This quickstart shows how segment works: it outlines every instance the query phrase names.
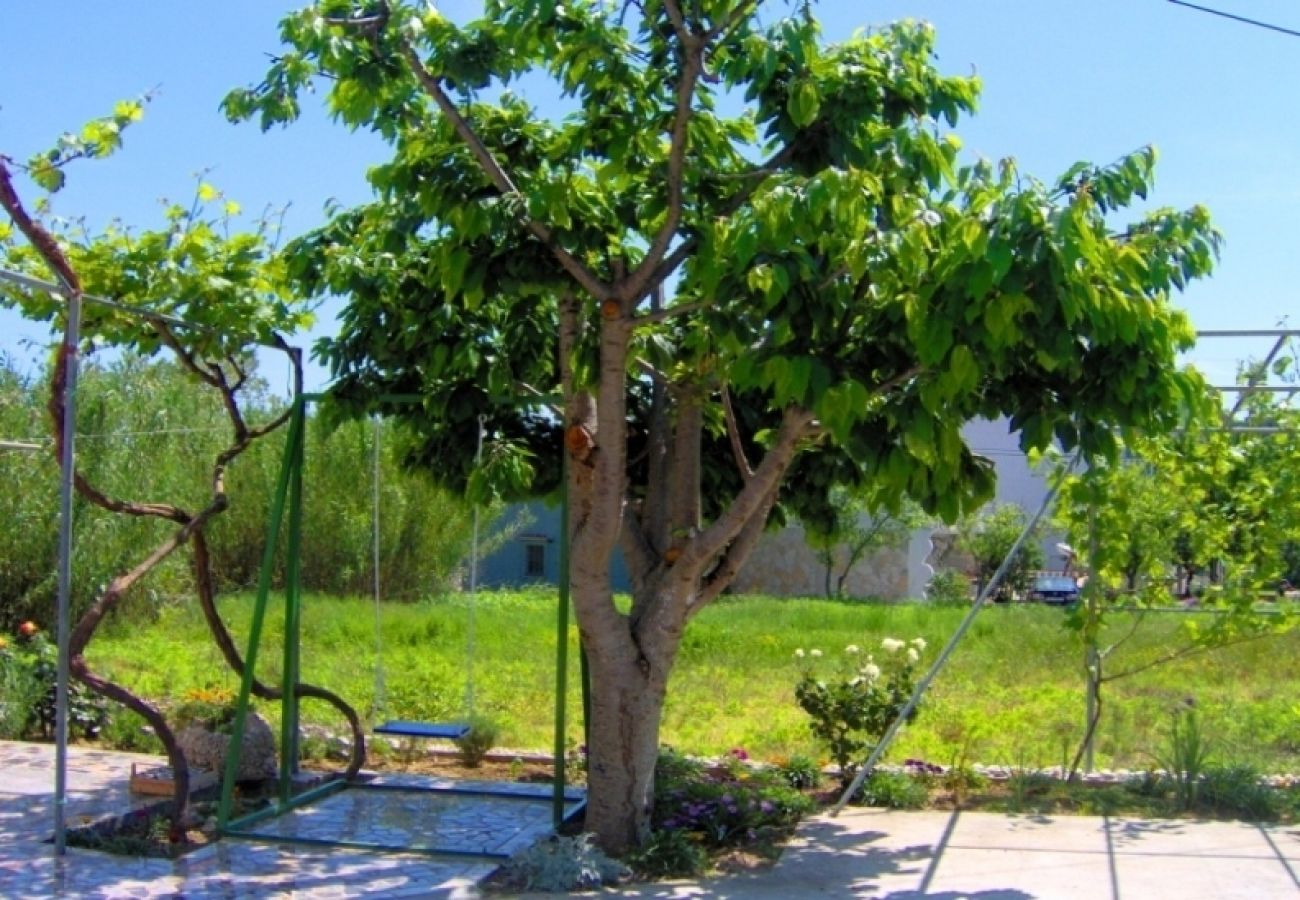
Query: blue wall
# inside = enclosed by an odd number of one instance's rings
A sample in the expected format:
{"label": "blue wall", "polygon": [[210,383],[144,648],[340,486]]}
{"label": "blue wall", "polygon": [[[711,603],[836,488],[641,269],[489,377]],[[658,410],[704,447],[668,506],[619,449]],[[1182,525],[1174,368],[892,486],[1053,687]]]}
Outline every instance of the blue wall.
{"label": "blue wall", "polygon": [[[531,520],[494,553],[482,560],[479,567],[479,581],[481,586],[489,588],[507,588],[538,584],[558,585],[561,523],[561,511],[559,505],[550,506],[540,501],[510,506],[500,520],[507,527],[523,509]],[[630,582],[621,553],[615,552],[611,565],[611,578],[614,591],[625,592],[630,589]],[[542,547],[544,575],[530,576],[527,570],[528,549],[530,545]]]}

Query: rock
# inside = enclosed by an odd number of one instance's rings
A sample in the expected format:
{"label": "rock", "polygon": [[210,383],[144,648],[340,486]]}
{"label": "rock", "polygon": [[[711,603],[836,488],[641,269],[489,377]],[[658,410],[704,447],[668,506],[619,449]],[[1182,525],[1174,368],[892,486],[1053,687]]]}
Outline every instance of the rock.
{"label": "rock", "polygon": [[[258,781],[274,777],[277,771],[277,759],[274,735],[268,723],[256,713],[250,712],[246,717],[240,755],[240,766],[236,777],[238,781]],[[209,770],[219,776],[223,775],[229,740],[229,734],[211,732],[199,724],[191,724],[177,733],[177,741],[191,767]]]}

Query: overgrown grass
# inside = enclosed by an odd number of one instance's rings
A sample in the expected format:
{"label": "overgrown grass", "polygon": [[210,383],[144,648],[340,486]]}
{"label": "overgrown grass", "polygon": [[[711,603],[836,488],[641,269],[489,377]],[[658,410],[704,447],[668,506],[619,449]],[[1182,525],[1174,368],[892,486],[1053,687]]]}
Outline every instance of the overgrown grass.
{"label": "overgrown grass", "polygon": [[[471,639],[469,597],[453,594],[418,604],[385,605],[381,618],[386,707],[375,708],[375,610],[368,600],[310,596],[304,600],[303,679],[332,687],[365,714],[439,721],[467,715],[466,683],[473,672],[474,710],[500,723],[502,745],[537,749],[552,747],[555,640],[555,594],[534,592],[481,593],[474,603]],[[741,746],[758,759],[821,755],[793,698],[797,648],[820,648],[830,655],[851,643],[873,649],[884,637],[927,639],[926,663],[955,629],[965,609],[754,597],[723,599],[689,626],[670,688],[662,736],[665,743],[689,753],[716,755]],[[1082,653],[1057,609],[1033,606],[987,608],[936,681],[919,716],[889,758],[917,757],[949,765],[959,758],[1035,768],[1059,765],[1081,737],[1083,720]],[[1108,685],[1105,715],[1097,741],[1097,763],[1104,768],[1152,768],[1174,706],[1193,697],[1216,762],[1249,764],[1263,771],[1300,771],[1300,670],[1296,666],[1300,634],[1294,633],[1197,655]],[[191,687],[237,687],[192,607],[171,607],[149,626],[116,621],[90,648],[89,662],[152,698],[175,698]],[[1149,658],[1178,637],[1181,617],[1152,617],[1115,660],[1120,665]],[[279,614],[271,614],[266,625],[259,675],[278,681],[282,628]],[[224,599],[223,609],[242,646],[248,631],[252,601],[242,596]],[[581,743],[576,635],[571,632],[570,741]],[[341,726],[323,704],[303,707],[305,720]],[[1129,625],[1120,614],[1114,627]]]}

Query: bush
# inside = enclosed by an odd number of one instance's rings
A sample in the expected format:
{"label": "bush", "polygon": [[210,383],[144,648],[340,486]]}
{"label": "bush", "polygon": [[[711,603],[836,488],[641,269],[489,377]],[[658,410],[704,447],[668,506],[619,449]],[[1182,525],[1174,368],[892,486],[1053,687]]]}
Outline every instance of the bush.
{"label": "bush", "polygon": [[[810,661],[795,688],[796,701],[811,718],[809,726],[814,735],[825,744],[839,768],[842,782],[848,784],[857,768],[899,715],[914,691],[915,673],[925,642],[918,637],[909,644],[887,637],[882,643],[883,655],[879,664],[872,655],[864,655],[856,645],[847,646],[835,676],[819,677],[816,664],[823,654],[818,650],[796,650],[796,657]],[[916,717],[914,709],[908,721]]]}
{"label": "bush", "polygon": [[627,867],[608,856],[593,843],[591,834],[582,834],[572,837],[558,837],[536,844],[513,857],[505,868],[505,876],[512,886],[528,891],[567,893],[580,890],[589,890],[616,883],[628,874]]}
{"label": "bush", "polygon": [[933,575],[926,588],[926,598],[931,604],[946,606],[963,606],[971,603],[969,581],[965,575],[955,570],[941,570]]}
{"label": "bush", "polygon": [[454,740],[458,755],[463,765],[469,768],[479,767],[498,740],[500,729],[497,723],[490,719],[482,716],[474,716],[469,719],[469,730],[462,736]]}
{"label": "bush", "polygon": [[118,706],[110,711],[100,736],[103,744],[107,749],[138,753],[161,754],[164,750],[162,743],[139,715],[127,708]]}
{"label": "bush", "polygon": [[1254,821],[1278,820],[1282,815],[1285,805],[1282,793],[1261,782],[1260,773],[1253,767],[1247,765],[1207,766],[1201,776],[1196,806],[1196,811],[1221,816],[1232,816]]}
{"label": "bush", "polygon": [[799,755],[795,755],[776,764],[775,771],[788,785],[797,790],[807,790],[816,788],[821,784],[823,775],[820,765],[810,757]]}
{"label": "bush", "polygon": [[661,829],[653,832],[649,840],[627,857],[635,871],[648,878],[692,877],[700,874],[708,868],[709,856],[695,836],[686,831],[675,829]]}
{"label": "bush", "polygon": [[904,773],[876,770],[865,780],[861,789],[851,800],[856,803],[893,809],[922,809],[928,804],[929,792],[924,782]]}
{"label": "bush", "polygon": [[[56,725],[58,649],[32,621],[25,621],[18,626],[18,636],[12,641],[0,637],[0,684],[4,689],[3,710],[0,714],[0,729],[14,738],[28,737],[53,738]],[[68,726],[70,735],[91,738],[97,737],[107,719],[109,707],[108,702],[74,680],[69,683],[68,704]]]}

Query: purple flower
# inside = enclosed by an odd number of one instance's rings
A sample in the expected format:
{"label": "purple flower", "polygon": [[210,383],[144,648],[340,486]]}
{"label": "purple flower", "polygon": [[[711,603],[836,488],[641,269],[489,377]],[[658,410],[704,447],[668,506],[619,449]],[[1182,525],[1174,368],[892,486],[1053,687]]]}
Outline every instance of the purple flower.
{"label": "purple flower", "polygon": [[771,813],[776,808],[769,800],[763,800],[760,804],[760,808],[763,813]]}

